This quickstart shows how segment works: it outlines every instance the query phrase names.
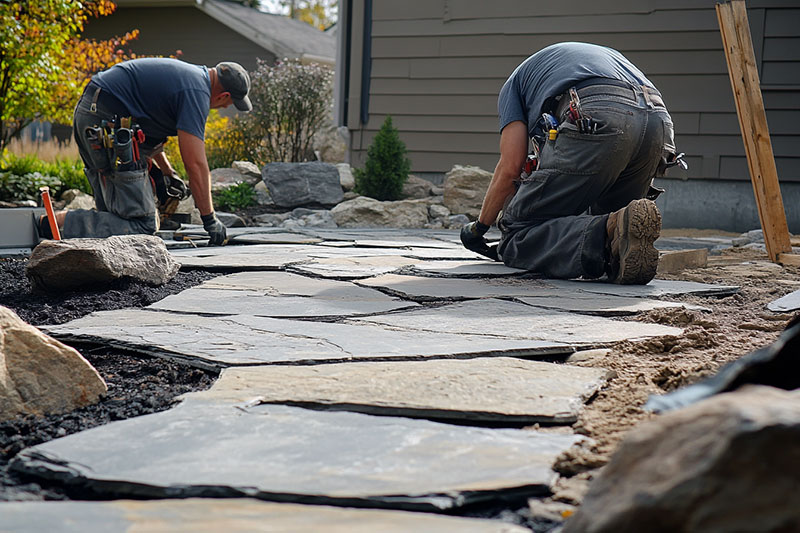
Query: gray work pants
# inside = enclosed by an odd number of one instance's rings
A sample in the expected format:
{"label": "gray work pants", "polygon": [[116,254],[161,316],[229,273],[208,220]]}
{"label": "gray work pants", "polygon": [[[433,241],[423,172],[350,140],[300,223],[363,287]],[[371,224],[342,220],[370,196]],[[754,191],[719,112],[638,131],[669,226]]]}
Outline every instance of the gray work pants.
{"label": "gray work pants", "polygon": [[609,259],[606,247],[606,224],[609,213],[626,206],[630,201],[645,197],[664,153],[675,153],[672,120],[658,93],[645,93],[640,87],[632,88],[609,85],[592,85],[578,90],[584,114],[591,116],[599,124],[596,133],[579,133],[574,125],[565,121],[561,123],[556,141],[546,141],[541,150],[539,168],[521,182],[515,195],[506,203],[499,226],[503,234],[497,250],[506,265],[543,274],[552,278],[568,279],[580,277],[597,278],[604,274]]}
{"label": "gray work pants", "polygon": [[[74,137],[85,167],[84,171],[93,190],[96,210],[68,210],[62,232],[64,238],[90,237],[101,238],[113,235],[136,234],[154,234],[158,229],[158,219],[153,188],[146,166],[141,170],[119,171],[110,169],[109,158],[104,149],[96,150],[92,148],[84,133],[87,127],[95,127],[100,125],[101,120],[113,120],[113,113],[98,102],[96,111],[92,111],[91,106],[94,95],[92,90],[86,90],[81,98],[74,112],[73,125]],[[140,161],[145,162],[155,153],[142,149]]]}

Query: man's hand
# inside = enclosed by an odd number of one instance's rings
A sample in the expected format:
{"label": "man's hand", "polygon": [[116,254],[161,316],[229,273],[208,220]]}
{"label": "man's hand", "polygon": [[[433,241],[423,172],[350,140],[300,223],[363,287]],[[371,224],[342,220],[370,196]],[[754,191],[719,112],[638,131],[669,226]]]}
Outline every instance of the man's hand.
{"label": "man's hand", "polygon": [[227,233],[226,228],[216,216],[213,212],[207,215],[202,215],[201,217],[205,231],[209,234],[209,246],[221,246],[227,243]]}
{"label": "man's hand", "polygon": [[464,226],[461,231],[460,236],[462,242],[465,248],[485,256],[495,261],[499,261],[496,245],[491,247],[487,243],[484,236],[490,227],[478,221],[474,221]]}

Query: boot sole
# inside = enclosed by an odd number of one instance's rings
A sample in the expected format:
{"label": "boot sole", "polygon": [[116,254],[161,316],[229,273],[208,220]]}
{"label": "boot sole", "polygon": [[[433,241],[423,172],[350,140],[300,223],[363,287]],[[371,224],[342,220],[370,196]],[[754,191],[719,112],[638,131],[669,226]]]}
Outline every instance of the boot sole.
{"label": "boot sole", "polygon": [[620,240],[620,264],[618,276],[613,282],[619,284],[647,284],[654,278],[657,270],[659,254],[654,245],[655,240],[659,237],[661,228],[661,216],[654,202],[646,199],[634,200],[623,213],[622,222],[619,227],[622,232]]}

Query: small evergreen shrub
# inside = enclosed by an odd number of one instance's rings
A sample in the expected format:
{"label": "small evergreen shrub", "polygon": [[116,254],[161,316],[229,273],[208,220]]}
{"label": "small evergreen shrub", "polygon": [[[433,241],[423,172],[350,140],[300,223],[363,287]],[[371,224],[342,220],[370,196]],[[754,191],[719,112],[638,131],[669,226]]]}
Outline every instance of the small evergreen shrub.
{"label": "small evergreen shrub", "polygon": [[403,186],[407,179],[410,171],[410,161],[407,156],[407,148],[400,138],[398,130],[393,127],[391,116],[388,115],[367,151],[367,157],[364,169],[354,169],[355,191],[359,194],[383,201],[399,199]]}
{"label": "small evergreen shrub", "polygon": [[70,189],[78,189],[91,195],[92,190],[83,170],[83,164],[80,158],[60,158],[52,162],[46,162],[31,154],[21,156],[6,152],[0,161],[0,200],[6,201],[39,200],[39,187],[44,186],[50,187],[53,197],[58,198],[63,191]]}
{"label": "small evergreen shrub", "polygon": [[213,200],[217,208],[223,211],[239,211],[252,206],[256,204],[256,194],[254,188],[250,183],[245,182],[241,182],[213,193]]}

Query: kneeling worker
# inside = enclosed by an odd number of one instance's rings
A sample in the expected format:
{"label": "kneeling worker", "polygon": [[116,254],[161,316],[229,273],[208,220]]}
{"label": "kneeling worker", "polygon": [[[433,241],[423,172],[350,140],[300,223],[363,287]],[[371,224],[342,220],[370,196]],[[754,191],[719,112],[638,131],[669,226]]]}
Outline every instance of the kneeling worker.
{"label": "kneeling worker", "polygon": [[[177,135],[179,147],[193,197],[212,245],[224,245],[227,235],[226,228],[215,215],[211,195],[211,178],[205,152],[204,137],[205,125],[210,108],[226,108],[233,103],[240,111],[250,111],[252,106],[248,96],[250,81],[247,72],[238,63],[222,62],[213,69],[167,58],[142,58],[121,63],[94,76],[85,89],[74,113],[73,131],[89,182],[93,188],[96,210],[70,210],[57,213],[56,218],[64,238],[87,237],[103,237],[126,234],[155,234],[159,225],[155,201],[165,193],[180,197],[186,191],[182,181],[174,176],[174,171],[162,150],[167,137]],[[49,233],[47,220],[41,220],[41,233]]]}
{"label": "kneeling worker", "polygon": [[[657,89],[642,72],[617,51],[597,45],[571,42],[552,45],[527,58],[510,76],[499,93],[500,158],[487,191],[478,220],[462,228],[461,241],[469,249],[511,266],[557,278],[599,278],[605,274],[610,282],[625,284],[646,284],[655,276],[659,255],[653,244],[660,234],[661,216],[653,200],[660,190],[652,188],[652,178],[663,174],[666,167],[678,164],[685,166],[675,151],[672,120]],[[496,220],[502,236],[497,248],[488,246],[483,235]]]}

